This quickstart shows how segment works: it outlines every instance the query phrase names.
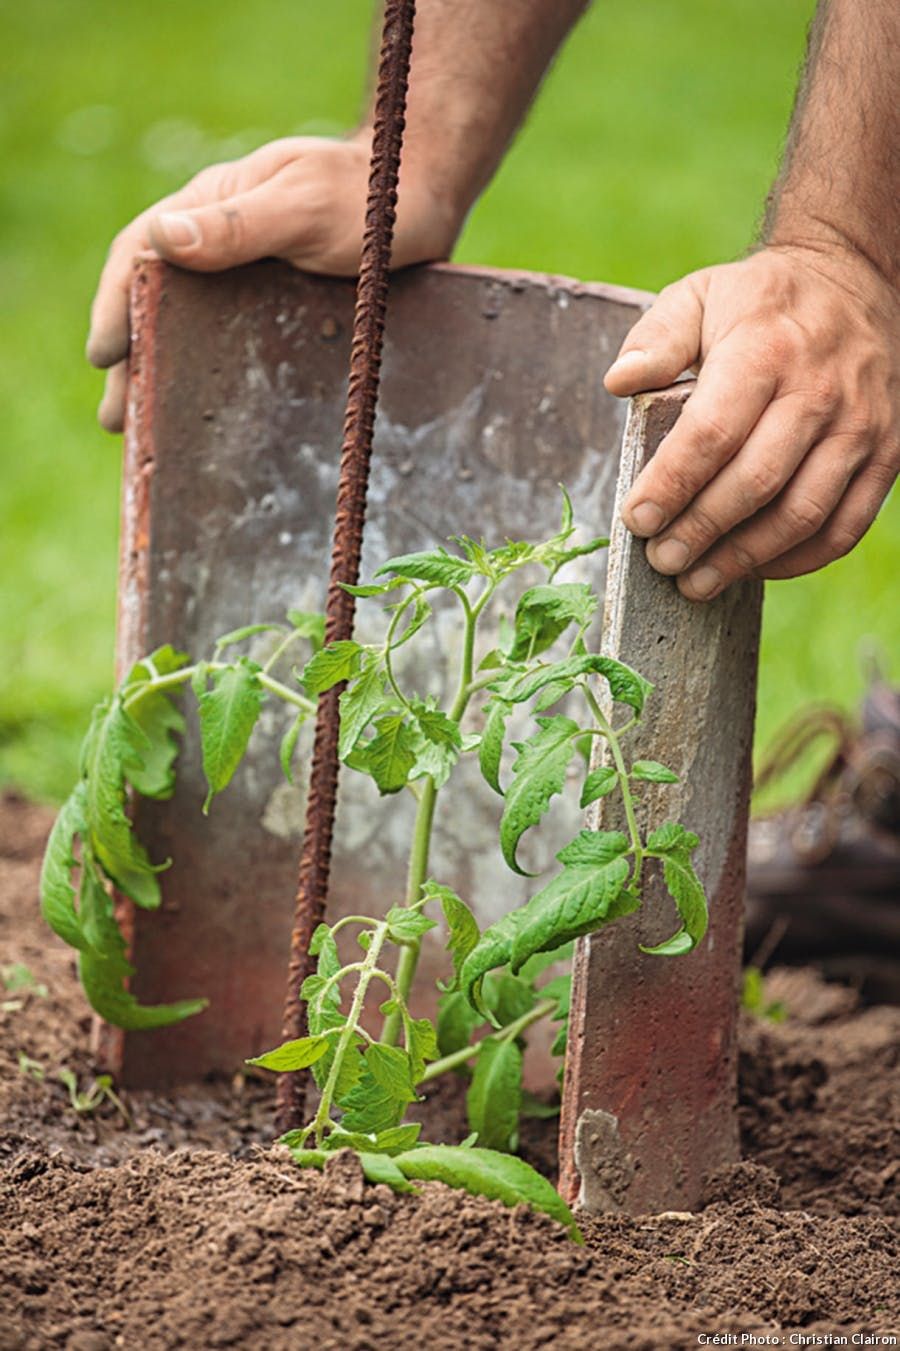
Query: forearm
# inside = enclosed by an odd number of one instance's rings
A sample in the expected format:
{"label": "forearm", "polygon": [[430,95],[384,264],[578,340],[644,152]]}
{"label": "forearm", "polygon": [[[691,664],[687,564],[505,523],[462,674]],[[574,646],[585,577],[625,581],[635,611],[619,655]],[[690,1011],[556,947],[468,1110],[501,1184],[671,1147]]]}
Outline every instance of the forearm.
{"label": "forearm", "polygon": [[900,282],[900,4],[894,0],[822,0],[811,30],[806,72],[799,91],[782,172],[770,198],[765,234],[767,244],[846,248],[863,257],[895,286]]}
{"label": "forearm", "polygon": [[[489,182],[523,118],[559,46],[590,0],[417,0],[400,191],[402,200],[404,176],[427,180],[428,189],[460,226],[472,204]],[[370,132],[366,126],[358,134],[365,138]]]}

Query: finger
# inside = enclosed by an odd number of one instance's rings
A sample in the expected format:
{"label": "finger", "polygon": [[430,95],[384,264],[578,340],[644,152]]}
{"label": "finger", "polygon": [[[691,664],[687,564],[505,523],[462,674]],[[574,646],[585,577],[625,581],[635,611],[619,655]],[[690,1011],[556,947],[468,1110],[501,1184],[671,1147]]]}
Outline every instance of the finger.
{"label": "finger", "polygon": [[103,428],[110,432],[122,432],[124,425],[125,403],[127,387],[127,362],[123,360],[109,370],[107,374],[104,394],[98,409],[98,420]]}
{"label": "finger", "polygon": [[703,310],[702,290],[692,275],[663,289],[649,310],[638,320],[624,340],[618,356],[606,374],[604,384],[610,393],[622,397],[670,384],[699,359]]}
{"label": "finger", "polygon": [[136,218],[114,241],[103,268],[91,311],[90,329],[86,349],[87,358],[94,365],[101,368],[113,367],[127,355],[129,343],[129,296],[135,255],[148,248],[144,216]]}
{"label": "finger", "polygon": [[277,176],[249,191],[212,204],[175,212],[162,212],[151,217],[148,224],[149,241],[162,257],[180,266],[201,271],[216,271],[270,256],[279,256],[289,249],[301,248],[304,228],[309,229],[309,222],[304,220],[304,202],[296,189],[289,191]]}
{"label": "finger", "polygon": [[697,495],[740,450],[775,394],[778,379],[773,368],[760,361],[756,344],[738,331],[714,347],[704,363],[696,387],[679,418],[633,486],[621,513],[627,528],[639,536],[653,536],[687,508]]}
{"label": "finger", "polygon": [[843,497],[859,460],[848,463],[846,435],[828,437],[809,453],[790,482],[780,495],[749,521],[739,526],[704,555],[693,568],[678,578],[678,588],[689,600],[711,600],[731,583],[741,577],[757,574],[764,565],[816,535],[823,527]]}
{"label": "finger", "polygon": [[860,541],[875,519],[897,475],[897,469],[889,466],[872,463],[858,473],[838,506],[822,529],[806,541],[762,566],[757,574],[769,579],[786,579],[812,572],[845,555]]}
{"label": "finger", "polygon": [[798,396],[788,396],[773,403],[765,410],[744,445],[664,532],[647,541],[647,557],[653,567],[664,574],[676,574],[684,571],[719,539],[741,522],[753,516],[783,489],[811,448],[821,438],[822,411],[810,408],[808,401]]}

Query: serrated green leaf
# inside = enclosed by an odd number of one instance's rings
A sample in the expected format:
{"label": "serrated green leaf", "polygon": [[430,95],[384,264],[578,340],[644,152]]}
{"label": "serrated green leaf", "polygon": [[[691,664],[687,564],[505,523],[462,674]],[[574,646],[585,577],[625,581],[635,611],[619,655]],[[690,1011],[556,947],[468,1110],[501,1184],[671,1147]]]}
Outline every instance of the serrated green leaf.
{"label": "serrated green leaf", "polygon": [[131,822],[125,811],[125,775],[138,771],[142,764],[134,749],[135,735],[118,695],[96,707],[83,749],[83,770],[86,789],[87,846],[112,881],[135,903],[146,909],[158,908],[161,897],[155,869],[133,831]]}
{"label": "serrated green leaf", "polygon": [[662,859],[666,886],[675,903],[683,926],[669,939],[660,944],[641,949],[649,954],[669,956],[681,955],[692,950],[704,937],[708,924],[708,908],[705,893],[691,862],[691,855],[699,843],[698,837],[678,823],[668,822],[647,837],[646,856]]}
{"label": "serrated green leaf", "polygon": [[583,626],[589,623],[597,608],[597,599],[586,583],[556,583],[534,586],[524,592],[518,602],[515,619],[515,634],[510,656],[514,660],[529,659],[547,650],[573,622]]}
{"label": "serrated green leaf", "polygon": [[87,946],[83,950],[92,952],[97,959],[102,959],[105,964],[108,978],[122,980],[134,973],[126,957],[126,943],[115,916],[115,904],[104,883],[103,879],[89,850],[85,850],[85,856],[82,862],[79,896],[79,914]]}
{"label": "serrated green leaf", "polygon": [[491,554],[485,544],[483,539],[476,540],[467,535],[451,536],[451,542],[459,545],[465,555],[473,564],[479,573],[489,577],[493,575],[491,564]]}
{"label": "serrated green leaf", "polygon": [[557,716],[550,718],[538,718],[539,731],[522,743],[513,743],[519,754],[513,766],[513,779],[506,793],[504,810],[500,827],[500,840],[503,857],[511,869],[521,875],[530,875],[518,865],[516,856],[518,843],[524,831],[537,823],[545,813],[553,796],[561,792],[564,786],[568,767],[574,753],[573,737],[579,732],[578,724],[568,717]]}
{"label": "serrated green leaf", "polygon": [[520,909],[511,912],[483,932],[476,946],[465,960],[459,977],[460,987],[472,1006],[476,1010],[496,1028],[503,1027],[487,1000],[484,989],[486,973],[508,963],[514,937],[521,913]]}
{"label": "serrated green leaf", "polygon": [[467,1111],[470,1130],[477,1132],[479,1145],[485,1148],[512,1152],[517,1146],[520,1107],[521,1103],[523,1058],[521,1049],[514,1040],[500,1041],[488,1037],[482,1042],[467,1095]]}
{"label": "serrated green leaf", "polygon": [[185,723],[182,714],[172,701],[172,693],[146,687],[156,671],[157,676],[166,676],[184,668],[189,660],[188,655],[165,645],[133,667],[123,686],[123,695],[130,700],[127,715],[126,725],[131,733],[135,755],[128,772],[129,781],[142,796],[163,800],[170,798],[175,786],[174,764],[179,748],[176,738],[184,732]]}
{"label": "serrated green leaf", "polygon": [[534,1006],[537,996],[533,985],[519,975],[515,975],[507,968],[503,968],[497,972],[487,975],[483,983],[482,996],[484,1004],[490,1011],[497,1026],[504,1028],[530,1011]]}
{"label": "serrated green leaf", "polygon": [[461,748],[462,742],[459,724],[429,702],[413,699],[411,705],[414,718],[426,739],[436,744],[444,745],[457,750]]}
{"label": "serrated green leaf", "polygon": [[647,697],[653,687],[646,679],[624,664],[611,658],[596,654],[583,653],[520,675],[509,677],[490,686],[505,699],[514,703],[526,702],[547,685],[559,681],[572,680],[590,674],[600,675],[606,679],[614,699],[631,707],[640,715]]}
{"label": "serrated green leaf", "polygon": [[397,943],[415,943],[428,931],[436,926],[436,921],[423,914],[418,910],[413,910],[400,906],[392,906],[385,917],[389,927],[388,931],[390,939]]}
{"label": "serrated green leaf", "polygon": [[378,1152],[401,1152],[414,1146],[418,1140],[422,1128],[420,1123],[407,1123],[379,1132],[375,1137],[375,1146]]}
{"label": "serrated green leaf", "polygon": [[462,749],[462,737],[458,724],[430,702],[414,699],[410,703],[414,718],[411,745],[416,756],[416,761],[411,778],[418,778],[428,774],[434,779],[436,787],[441,787],[449,777]]}
{"label": "serrated green leaf", "polygon": [[[378,1082],[366,1068],[362,1068],[357,1081],[349,1093],[338,1098],[342,1113],[341,1125],[344,1130],[376,1135],[383,1131],[399,1125],[405,1112],[406,1102],[400,1100],[388,1089]],[[356,1056],[361,1067],[365,1064],[361,1056]]]}
{"label": "serrated green leaf", "polygon": [[602,767],[590,772],[585,779],[580,800],[580,807],[585,808],[594,802],[612,793],[618,785],[618,773],[614,767]]}
{"label": "serrated green leaf", "polygon": [[482,774],[487,783],[499,794],[503,795],[499,777],[500,766],[507,720],[512,711],[512,705],[500,698],[494,698],[486,707],[487,716],[479,749],[479,762]]}
{"label": "serrated green leaf", "polygon": [[279,762],[283,773],[288,783],[293,785],[292,761],[301,730],[308,716],[305,712],[301,711],[291,723],[281,740],[279,751]]}
{"label": "serrated green leaf", "polygon": [[555,551],[553,561],[553,571],[557,571],[576,558],[592,554],[609,545],[610,541],[608,537],[594,537],[582,545],[578,545]]}
{"label": "serrated green leaf", "polygon": [[353,640],[341,640],[327,646],[316,652],[303,669],[301,676],[301,681],[307,693],[313,698],[338,684],[353,678],[358,672],[363,648]]}
{"label": "serrated green leaf", "polygon": [[525,1204],[538,1211],[549,1215],[563,1225],[577,1242],[583,1241],[569,1208],[549,1182],[521,1159],[514,1156],[476,1147],[463,1149],[444,1145],[424,1145],[394,1158],[398,1167],[408,1179],[440,1181],[452,1187],[500,1201],[509,1207]]}
{"label": "serrated green leaf", "polygon": [[403,646],[421,629],[432,613],[432,608],[422,594],[417,594],[415,600],[412,618],[400,634],[395,637],[391,644],[391,650],[393,651]]}
{"label": "serrated green leaf", "polygon": [[290,1072],[310,1067],[324,1056],[329,1047],[328,1037],[313,1035],[287,1041],[276,1048],[259,1056],[246,1059],[245,1063],[278,1072]]}
{"label": "serrated green leaf", "polygon": [[463,993],[459,991],[450,991],[442,994],[438,1002],[437,1019],[437,1037],[439,1052],[442,1057],[456,1052],[469,1044],[473,1033],[484,1021],[482,1014],[476,1011]]}
{"label": "serrated green leaf", "polygon": [[299,635],[307,638],[314,652],[320,651],[324,643],[325,631],[325,614],[318,612],[309,612],[292,609],[287,612],[287,618],[292,627]]}
{"label": "serrated green leaf", "polygon": [[340,587],[348,594],[358,598],[370,598],[383,595],[407,583],[405,578],[397,577],[385,583],[375,584],[354,585],[347,583],[339,583]]}
{"label": "serrated green leaf", "polygon": [[408,1103],[417,1100],[414,1077],[412,1072],[410,1056],[406,1050],[376,1042],[367,1046],[364,1056],[368,1072],[379,1086],[393,1097],[396,1102],[404,1106]]}
{"label": "serrated green leaf", "polygon": [[437,1059],[439,1055],[435,1029],[429,1018],[422,1018],[408,1021],[405,1025],[406,1050],[409,1058],[411,1079],[414,1084],[419,1083],[425,1071],[426,1064]]}
{"label": "serrated green leaf", "polygon": [[484,671],[496,669],[500,668],[504,665],[505,659],[504,655],[496,648],[489,650],[481,660],[476,668],[479,673]]}
{"label": "serrated green leaf", "polygon": [[540,713],[553,706],[573,688],[574,681],[569,680],[553,681],[544,687],[536,699],[533,708],[535,713]]}
{"label": "serrated green leaf", "polygon": [[[316,927],[310,945],[310,953],[318,958],[316,973],[304,980],[300,997],[307,1002],[307,1020],[310,1033],[319,1035],[344,1026],[346,1020],[341,1010],[340,990],[337,982],[328,983],[341,969],[341,963],[334,937],[328,925],[323,923]],[[363,1067],[362,1056],[355,1049],[344,1057],[335,1093],[338,1101],[351,1092],[359,1080]],[[335,1055],[334,1045],[328,1045],[324,1056],[312,1064],[312,1074],[319,1088],[323,1087],[330,1073]],[[354,1049],[361,1039],[355,1038]],[[324,997],[319,997],[327,985]]]}
{"label": "serrated green leaf", "polygon": [[84,783],[79,783],[59,811],[49,837],[43,859],[40,883],[41,910],[44,919],[53,931],[71,947],[79,949],[89,946],[83,931],[81,919],[75,909],[75,890],[70,876],[77,862],[74,853],[74,839],[86,831],[86,789]]}
{"label": "serrated green leaf", "polygon": [[536,953],[553,951],[573,939],[593,931],[636,908],[639,900],[624,890],[630,869],[625,854],[629,846],[622,832],[582,832],[556,856],[564,866],[561,873],[517,911],[486,931],[464,965],[460,984],[470,1000],[483,1007],[484,995],[479,986],[488,971],[509,962],[514,972]]}
{"label": "serrated green leaf", "polygon": [[361,735],[384,703],[385,689],[385,680],[376,659],[369,658],[362,671],[341,694],[339,699],[340,729],[338,752],[340,759],[345,760],[357,744]]}
{"label": "serrated green leaf", "polygon": [[653,830],[647,839],[646,845],[647,850],[661,855],[668,853],[685,853],[689,856],[697,847],[699,843],[699,838],[695,833],[688,831],[682,824],[675,822],[666,822],[661,826]]}
{"label": "serrated green leaf", "polygon": [[454,969],[454,987],[465,958],[479,940],[479,930],[477,921],[469,908],[452,889],[429,879],[423,884],[422,893],[425,904],[436,899],[441,905],[448,932],[447,949],[451,953]]}
{"label": "serrated green leaf", "polygon": [[406,721],[403,713],[387,715],[378,719],[375,724],[377,735],[360,750],[366,769],[383,795],[396,793],[404,787],[416,762],[414,747],[415,743],[411,727]]}
{"label": "serrated green leaf", "polygon": [[445,587],[464,586],[475,574],[476,569],[470,561],[451,554],[442,547],[436,550],[419,552],[392,558],[376,571],[376,578],[390,573],[405,578]]}
{"label": "serrated green leaf", "polygon": [[157,1028],[177,1023],[204,1010],[209,1002],[204,999],[189,999],[161,1005],[143,1006],[124,987],[121,976],[110,963],[91,951],[81,951],[78,960],[80,980],[91,1007],[106,1021],[125,1030],[141,1030]]}
{"label": "serrated green leaf", "polygon": [[208,812],[212,798],[227,786],[243,756],[265,699],[265,693],[259,679],[259,667],[247,658],[241,658],[236,662],[212,673],[212,688],[204,692],[199,698],[199,715],[203,769],[209,787],[203,810]]}
{"label": "serrated green leaf", "polygon": [[638,760],[632,765],[630,773],[632,778],[657,783],[675,783],[679,782],[679,776],[665,766],[658,762],[650,760]]}

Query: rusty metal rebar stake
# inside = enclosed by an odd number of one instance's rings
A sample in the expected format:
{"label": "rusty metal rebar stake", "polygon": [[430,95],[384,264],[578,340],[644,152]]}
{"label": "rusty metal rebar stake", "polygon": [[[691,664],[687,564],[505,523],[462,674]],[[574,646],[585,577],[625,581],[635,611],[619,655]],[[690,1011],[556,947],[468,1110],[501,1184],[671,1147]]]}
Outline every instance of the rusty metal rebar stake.
{"label": "rusty metal rebar stake", "polygon": [[[326,607],[326,643],[352,637],[356,600],[342,589],[341,583],[355,584],[358,579],[375,414],[379,382],[392,240],[416,0],[386,0],[374,117],[371,164],[353,331],[348,394],[345,415],[330,576]],[[321,695],[317,715],[283,1024],[284,1040],[300,1037],[306,1033],[305,1011],[300,1001],[300,989],[311,968],[309,946],[313,932],[324,917],[330,865],[338,774],[339,697],[341,685]],[[282,1132],[302,1125],[308,1071],[281,1075],[278,1082],[277,1126]]]}

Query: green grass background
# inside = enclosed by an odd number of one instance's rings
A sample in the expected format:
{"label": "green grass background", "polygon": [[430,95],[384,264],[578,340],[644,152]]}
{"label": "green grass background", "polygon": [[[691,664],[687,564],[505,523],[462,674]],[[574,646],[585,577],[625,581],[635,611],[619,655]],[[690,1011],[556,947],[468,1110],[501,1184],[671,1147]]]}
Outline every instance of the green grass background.
{"label": "green grass background", "polygon": [[[253,8],[235,0],[163,0],[152,7],[101,0],[1,0],[0,137],[5,172],[0,211],[0,470],[3,474],[0,531],[0,778],[45,799],[61,797],[74,775],[77,745],[90,706],[108,687],[112,663],[120,446],[93,421],[103,381],[82,359],[89,303],[108,241],[131,216],[213,159],[236,156],[279,134],[340,131],[355,120],[367,57],[370,4],[357,0],[277,0]],[[457,255],[463,261],[530,268],[656,289],[689,269],[735,256],[745,249],[776,166],[811,9],[810,0],[655,0],[625,6],[598,2],[572,38],[497,179],[469,221]],[[768,588],[760,693],[759,742],[765,743],[784,716],[813,697],[852,704],[863,687],[856,650],[868,635],[896,655],[900,612],[889,596],[900,565],[900,508],[895,497],[858,551],[819,575]]]}

